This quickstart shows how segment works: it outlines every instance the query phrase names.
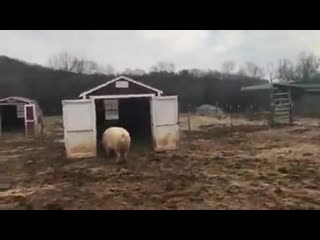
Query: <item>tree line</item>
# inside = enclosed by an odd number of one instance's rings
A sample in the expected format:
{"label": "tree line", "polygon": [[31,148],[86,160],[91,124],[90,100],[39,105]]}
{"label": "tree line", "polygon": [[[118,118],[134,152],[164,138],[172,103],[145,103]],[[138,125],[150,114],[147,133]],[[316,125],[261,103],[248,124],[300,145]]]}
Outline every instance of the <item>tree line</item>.
{"label": "tree line", "polygon": [[270,62],[264,66],[260,66],[252,62],[247,62],[242,66],[236,69],[236,63],[233,61],[227,61],[223,63],[221,69],[223,73],[232,74],[236,74],[259,78],[263,78],[271,82],[276,80],[280,82],[299,81],[303,81],[307,82],[312,81],[320,81],[320,58],[313,53],[303,52],[298,54],[297,58],[293,60],[285,58],[279,60],[275,62]]}
{"label": "tree line", "polygon": [[[294,61],[286,58],[280,59],[278,61],[269,63],[264,66],[260,66],[255,63],[250,61],[238,66],[236,62],[231,60],[223,62],[221,65],[220,72],[226,75],[232,75],[245,76],[254,78],[265,79],[271,82],[275,80],[282,82],[295,81],[312,81],[320,79],[320,58],[312,53],[305,52],[301,52]],[[71,72],[89,74],[102,74],[111,75],[116,74],[115,68],[110,64],[103,66],[94,61],[74,56],[66,52],[62,52],[48,58],[48,66],[53,69]],[[149,73],[159,72],[176,73],[180,73],[175,71],[175,67],[174,63],[162,61],[151,67]],[[127,68],[121,72],[122,74],[138,76],[148,74],[144,69],[133,69]],[[196,76],[203,76],[212,73],[212,70],[188,69],[189,72]]]}
{"label": "tree line", "polygon": [[112,79],[119,75],[124,75],[163,90],[166,95],[179,95],[179,111],[185,111],[189,108],[195,108],[203,104],[217,105],[227,111],[231,110],[244,111],[250,109],[267,109],[269,105],[269,93],[245,93],[240,91],[241,87],[257,84],[261,84],[278,79],[282,81],[319,80],[319,59],[311,54],[300,54],[295,62],[288,60],[281,60],[276,64],[261,67],[254,63],[247,63],[243,66],[237,67],[235,62],[229,61],[222,64],[220,71],[214,70],[186,69],[177,71],[173,63],[167,62],[158,62],[147,71],[140,69],[127,69],[118,73],[112,65],[102,66],[94,61],[73,56],[68,53],[62,52],[49,58],[47,67],[28,63],[4,56],[0,57],[0,97],[16,95],[31,98],[38,101],[46,115],[56,115],[61,114],[61,100],[77,98],[81,92]]}

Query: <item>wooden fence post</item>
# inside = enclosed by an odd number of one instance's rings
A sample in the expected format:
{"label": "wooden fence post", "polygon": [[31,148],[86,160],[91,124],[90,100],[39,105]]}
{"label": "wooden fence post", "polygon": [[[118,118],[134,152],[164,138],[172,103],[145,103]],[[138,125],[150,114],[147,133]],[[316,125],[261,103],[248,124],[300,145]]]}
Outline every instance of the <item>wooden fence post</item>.
{"label": "wooden fence post", "polygon": [[216,104],[215,115],[217,115],[218,111],[218,102],[216,100]]}
{"label": "wooden fence post", "polygon": [[270,115],[269,124],[272,128],[274,126],[274,122],[275,112],[274,114],[275,109],[273,108],[275,108],[274,97],[274,92],[273,85],[270,92],[270,111],[271,109],[270,113],[271,113]]}
{"label": "wooden fence post", "polygon": [[188,130],[190,134],[191,132],[191,107],[189,104],[188,109]]}
{"label": "wooden fence post", "polygon": [[293,104],[291,94],[291,90],[292,89],[288,88],[289,104],[289,125],[292,125],[293,123],[293,111],[292,107],[293,109]]}
{"label": "wooden fence post", "polygon": [[232,105],[230,105],[230,118],[231,130],[233,130],[233,122],[232,109]]}
{"label": "wooden fence post", "polygon": [[44,124],[42,119],[41,121],[41,138],[43,144],[44,142]]}

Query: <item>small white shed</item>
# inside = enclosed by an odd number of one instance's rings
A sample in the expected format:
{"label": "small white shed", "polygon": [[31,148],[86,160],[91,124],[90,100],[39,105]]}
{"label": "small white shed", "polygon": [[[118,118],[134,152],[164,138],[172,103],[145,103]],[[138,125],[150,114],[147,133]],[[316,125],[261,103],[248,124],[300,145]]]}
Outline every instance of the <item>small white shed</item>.
{"label": "small white shed", "polygon": [[42,111],[38,103],[34,100],[22,97],[16,96],[11,96],[1,99],[0,100],[0,136],[5,133],[14,131],[15,132],[20,132],[18,131],[25,132],[26,137],[33,137],[37,136],[40,132],[42,127]]}
{"label": "small white shed", "polygon": [[120,126],[126,128],[130,133],[134,140],[139,137],[145,138],[152,142],[153,149],[158,152],[176,149],[179,137],[178,112],[178,101],[177,96],[162,96],[163,92],[160,90],[134,80],[125,76],[124,75],[81,93],[79,97],[83,99],[62,100],[63,110],[64,139],[66,149],[67,157],[71,158],[92,157],[97,155],[97,148],[101,146],[98,144],[101,139],[103,131],[108,127],[113,126]]}

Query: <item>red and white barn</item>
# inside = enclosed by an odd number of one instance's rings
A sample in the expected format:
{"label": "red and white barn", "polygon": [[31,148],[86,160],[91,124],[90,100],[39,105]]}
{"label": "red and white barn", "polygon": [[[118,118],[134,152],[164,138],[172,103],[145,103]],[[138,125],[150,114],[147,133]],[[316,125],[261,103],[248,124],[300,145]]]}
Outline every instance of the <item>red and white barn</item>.
{"label": "red and white barn", "polygon": [[38,103],[34,100],[22,97],[15,96],[11,96],[6,98],[0,99],[0,136],[9,133],[16,132],[14,133],[20,132],[24,132],[27,137],[33,137],[37,136],[40,132],[42,125],[42,111]]}
{"label": "red and white barn", "polygon": [[155,151],[163,151],[176,149],[179,136],[178,115],[178,105],[177,96],[162,96],[163,91],[139,82],[125,76],[121,76],[88,90],[80,94],[79,99],[62,101],[63,109],[64,137],[67,156],[71,158],[96,156],[102,134],[106,128],[113,126],[120,126],[126,128],[132,136],[133,145],[137,142],[146,141],[152,145]]}

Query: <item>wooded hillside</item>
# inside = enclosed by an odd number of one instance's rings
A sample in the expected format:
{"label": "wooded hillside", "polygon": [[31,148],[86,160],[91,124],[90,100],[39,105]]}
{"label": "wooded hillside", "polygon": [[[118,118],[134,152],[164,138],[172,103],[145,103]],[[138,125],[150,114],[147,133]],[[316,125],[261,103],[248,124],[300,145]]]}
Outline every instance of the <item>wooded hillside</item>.
{"label": "wooded hillside", "polygon": [[[116,77],[115,75],[91,74],[74,73],[65,71],[55,70],[38,65],[31,64],[4,56],[0,56],[0,98],[14,95],[31,98],[38,101],[46,115],[54,115],[61,114],[61,99],[68,99],[77,98],[81,92]],[[267,95],[242,93],[240,91],[240,87],[259,83],[263,83],[262,80],[239,75],[240,74],[223,74],[216,71],[200,74],[190,70],[184,70],[177,73],[161,72],[152,72],[137,76],[128,76],[134,79],[163,90],[166,95],[174,94],[179,96],[180,106],[180,110],[184,111],[189,104],[194,107],[204,104],[217,104],[224,109],[229,105],[235,110],[240,111],[246,109],[252,104],[256,107],[267,107]]]}

